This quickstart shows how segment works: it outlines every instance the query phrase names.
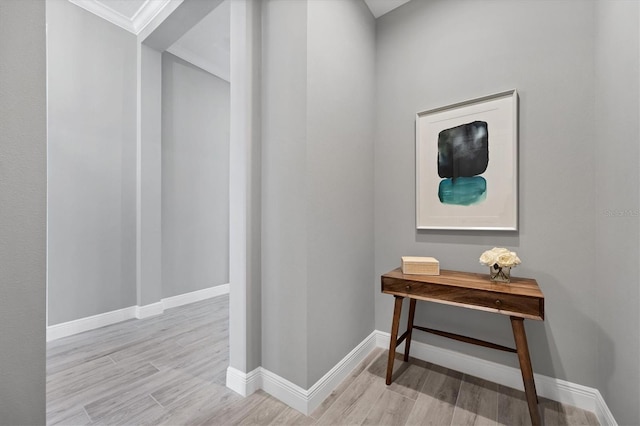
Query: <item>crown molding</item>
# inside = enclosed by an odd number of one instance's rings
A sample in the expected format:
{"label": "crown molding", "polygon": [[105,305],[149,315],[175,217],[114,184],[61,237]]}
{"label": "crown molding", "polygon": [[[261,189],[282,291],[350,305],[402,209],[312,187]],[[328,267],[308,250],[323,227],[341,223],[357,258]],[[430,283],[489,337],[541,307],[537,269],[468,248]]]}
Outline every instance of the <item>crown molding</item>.
{"label": "crown molding", "polygon": [[94,0],[68,0],[73,4],[86,10],[136,35],[140,33],[152,20],[158,14],[173,0],[154,0],[156,1],[146,0],[144,3],[132,18],[130,18],[110,8],[98,1]]}
{"label": "crown molding", "polygon": [[142,29],[152,21],[155,16],[159,14],[172,0],[153,1],[147,0],[143,6],[137,12],[132,19],[133,26],[135,30],[134,34],[139,34]]}

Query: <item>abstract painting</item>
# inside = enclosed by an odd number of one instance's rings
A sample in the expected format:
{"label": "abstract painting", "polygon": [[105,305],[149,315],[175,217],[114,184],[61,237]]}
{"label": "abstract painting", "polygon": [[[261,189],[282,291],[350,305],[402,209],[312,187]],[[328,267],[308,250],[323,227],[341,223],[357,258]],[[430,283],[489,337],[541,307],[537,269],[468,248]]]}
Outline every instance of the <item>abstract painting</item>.
{"label": "abstract painting", "polygon": [[418,229],[462,229],[517,230],[517,92],[512,90],[418,113],[416,121],[416,219]]}
{"label": "abstract painting", "polygon": [[488,127],[486,121],[475,121],[441,131],[438,136],[438,174],[440,178],[445,178],[440,182],[438,194],[440,202],[447,204],[466,205],[476,204],[486,199],[486,180],[479,175],[486,171],[488,164]]}

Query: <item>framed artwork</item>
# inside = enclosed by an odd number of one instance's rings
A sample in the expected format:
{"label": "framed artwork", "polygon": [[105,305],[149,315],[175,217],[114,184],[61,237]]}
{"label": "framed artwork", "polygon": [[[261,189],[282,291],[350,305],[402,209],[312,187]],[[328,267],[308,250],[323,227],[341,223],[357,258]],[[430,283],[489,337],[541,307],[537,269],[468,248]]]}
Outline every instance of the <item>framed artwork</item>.
{"label": "framed artwork", "polygon": [[518,214],[518,98],[516,90],[503,92],[418,113],[416,119],[416,220],[418,229],[469,230],[517,230]]}

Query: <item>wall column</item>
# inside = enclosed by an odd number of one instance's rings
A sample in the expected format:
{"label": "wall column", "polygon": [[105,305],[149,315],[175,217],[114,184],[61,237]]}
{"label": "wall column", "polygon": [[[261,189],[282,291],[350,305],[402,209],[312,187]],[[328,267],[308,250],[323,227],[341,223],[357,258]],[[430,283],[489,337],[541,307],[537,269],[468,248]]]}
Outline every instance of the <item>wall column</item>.
{"label": "wall column", "polygon": [[137,170],[136,207],[137,212],[136,259],[137,317],[142,318],[163,313],[161,272],[162,268],[161,197],[162,127],[161,98],[162,90],[161,65],[162,53],[141,43],[138,49],[138,100]]}
{"label": "wall column", "polygon": [[231,2],[231,37],[230,102],[231,117],[230,130],[230,240],[229,254],[230,258],[229,280],[230,284],[230,326],[229,330],[230,364],[227,376],[227,386],[242,394],[247,393],[240,383],[233,379],[258,367],[261,363],[261,299],[260,270],[260,181],[261,171],[260,148],[260,82],[261,46],[261,6],[258,0],[238,0]]}

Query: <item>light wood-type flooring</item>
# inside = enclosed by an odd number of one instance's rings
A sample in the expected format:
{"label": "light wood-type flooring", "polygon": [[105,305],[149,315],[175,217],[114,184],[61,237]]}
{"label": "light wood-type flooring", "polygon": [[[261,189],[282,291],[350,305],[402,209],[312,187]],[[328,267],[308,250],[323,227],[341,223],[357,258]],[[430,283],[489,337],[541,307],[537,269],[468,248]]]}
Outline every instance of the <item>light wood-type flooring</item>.
{"label": "light wood-type flooring", "polygon": [[[161,316],[140,320],[132,320],[47,343],[47,424],[52,425],[229,425],[242,424],[265,425],[418,425],[511,425],[530,424],[524,393],[421,361],[396,362],[393,385],[387,387],[384,382],[386,351],[378,348],[369,355],[311,416],[307,417],[261,391],[243,399],[224,385],[228,360],[228,296],[216,298],[168,310]],[[546,425],[598,425],[595,414],[540,398],[541,412]]]}

